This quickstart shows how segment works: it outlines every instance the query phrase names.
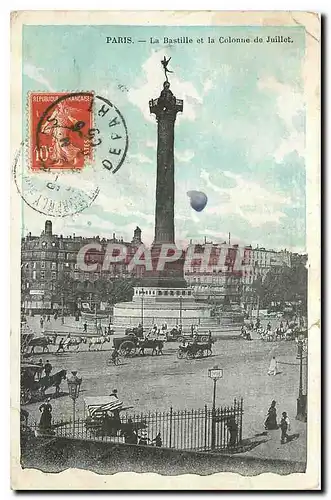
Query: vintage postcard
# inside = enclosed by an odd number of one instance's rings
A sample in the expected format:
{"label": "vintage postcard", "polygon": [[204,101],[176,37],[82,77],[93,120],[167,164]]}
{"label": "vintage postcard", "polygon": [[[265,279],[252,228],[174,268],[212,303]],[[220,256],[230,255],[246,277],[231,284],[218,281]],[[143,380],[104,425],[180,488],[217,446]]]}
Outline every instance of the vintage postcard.
{"label": "vintage postcard", "polygon": [[12,279],[11,349],[12,485],[13,489],[112,489],[137,490],[320,489],[320,132],[320,15],[306,12],[12,12],[11,149],[12,207],[11,230]]}

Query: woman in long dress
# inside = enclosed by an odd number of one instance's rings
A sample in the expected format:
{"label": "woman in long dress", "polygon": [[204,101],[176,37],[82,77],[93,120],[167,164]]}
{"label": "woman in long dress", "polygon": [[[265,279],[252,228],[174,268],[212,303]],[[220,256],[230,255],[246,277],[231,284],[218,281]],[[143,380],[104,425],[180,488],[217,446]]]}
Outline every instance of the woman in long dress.
{"label": "woman in long dress", "polygon": [[266,430],[271,430],[276,429],[278,428],[277,419],[276,402],[277,401],[273,400],[267,414],[267,417],[264,424]]}
{"label": "woman in long dress", "polygon": [[44,430],[48,430],[51,429],[52,423],[51,425],[52,417],[52,407],[50,403],[50,399],[48,398],[46,403],[44,403],[39,407],[39,411],[42,412],[39,425],[40,429]]}

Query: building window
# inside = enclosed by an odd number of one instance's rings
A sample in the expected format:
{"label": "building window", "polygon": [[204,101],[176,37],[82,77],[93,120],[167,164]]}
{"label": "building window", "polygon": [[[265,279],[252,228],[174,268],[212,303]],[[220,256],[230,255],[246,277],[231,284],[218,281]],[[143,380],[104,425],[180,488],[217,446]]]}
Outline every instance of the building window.
{"label": "building window", "polygon": [[76,262],[74,265],[74,269],[77,270],[78,270],[78,265]]}
{"label": "building window", "polygon": [[32,279],[35,280],[36,280],[36,271],[33,271]]}
{"label": "building window", "polygon": [[183,289],[182,294],[184,297],[186,294],[186,293]]}
{"label": "building window", "polygon": [[51,270],[56,270],[56,262],[52,262],[51,268],[53,269]]}
{"label": "building window", "polygon": [[47,247],[47,243],[44,241],[43,243],[42,241],[42,246],[45,247]]}
{"label": "building window", "polygon": [[52,246],[55,247],[55,242],[52,242]]}
{"label": "building window", "polygon": [[57,275],[57,273],[53,271],[52,274],[52,279],[56,279]]}
{"label": "building window", "polygon": [[162,291],[159,290],[158,293],[158,295],[162,295]]}
{"label": "building window", "polygon": [[164,293],[165,297],[166,296],[168,295],[168,291],[165,290]]}
{"label": "building window", "polygon": [[58,270],[60,270],[58,271],[63,270],[63,263],[59,263],[58,266]]}
{"label": "building window", "polygon": [[45,272],[43,271],[40,272],[40,277],[41,279],[45,279]]}
{"label": "building window", "polygon": [[189,291],[186,293],[190,296],[191,295],[191,291]]}
{"label": "building window", "polygon": [[41,269],[45,269],[45,263],[43,260],[41,263]]}
{"label": "building window", "polygon": [[36,269],[36,262],[33,262],[33,269]]}

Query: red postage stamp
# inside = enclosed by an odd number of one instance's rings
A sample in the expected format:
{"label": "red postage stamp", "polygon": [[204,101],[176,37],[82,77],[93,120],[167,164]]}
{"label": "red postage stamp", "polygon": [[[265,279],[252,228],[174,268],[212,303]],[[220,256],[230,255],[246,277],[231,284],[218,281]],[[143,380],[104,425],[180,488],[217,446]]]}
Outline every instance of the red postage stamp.
{"label": "red postage stamp", "polygon": [[93,113],[92,109],[93,97],[93,92],[70,93],[54,93],[32,92],[29,96],[30,138],[30,167],[33,171],[48,169],[63,169],[78,170],[83,168],[86,161],[92,159],[92,151],[91,142],[88,138],[89,131],[93,128]]}

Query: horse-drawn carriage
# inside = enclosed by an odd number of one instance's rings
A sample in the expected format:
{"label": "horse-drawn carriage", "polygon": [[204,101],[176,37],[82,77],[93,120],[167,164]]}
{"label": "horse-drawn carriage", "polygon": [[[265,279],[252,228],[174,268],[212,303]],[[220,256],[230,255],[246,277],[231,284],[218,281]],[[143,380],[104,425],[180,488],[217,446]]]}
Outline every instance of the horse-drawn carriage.
{"label": "horse-drawn carriage", "polygon": [[162,350],[164,345],[164,341],[157,338],[150,338],[146,337],[144,338],[138,337],[134,334],[128,334],[124,337],[115,337],[113,340],[113,346],[118,352],[121,356],[126,357],[131,357],[137,354],[145,355],[145,349],[152,349],[152,354],[162,354]]}
{"label": "horse-drawn carriage", "polygon": [[133,407],[124,408],[122,402],[112,395],[110,396],[86,397],[85,400],[85,411],[87,414],[85,421],[86,430],[97,437],[101,437],[108,436],[112,437],[121,436],[125,437],[130,435],[130,433],[135,434],[140,430],[147,427],[146,422],[142,420],[137,422],[133,422],[125,416],[122,418],[120,413]]}
{"label": "horse-drawn carriage", "polygon": [[180,359],[186,358],[191,359],[199,357],[207,356],[207,357],[212,355],[212,346],[214,342],[210,336],[202,335],[196,335],[194,339],[188,342],[184,340],[182,344],[178,347],[177,356]]}
{"label": "horse-drawn carriage", "polygon": [[66,377],[66,370],[61,370],[53,375],[41,377],[42,370],[42,366],[38,364],[28,363],[21,363],[20,400],[21,404],[26,404],[33,400],[38,401],[42,401],[45,396],[45,391],[51,387],[55,386],[55,394],[58,395],[60,391],[60,384]]}

